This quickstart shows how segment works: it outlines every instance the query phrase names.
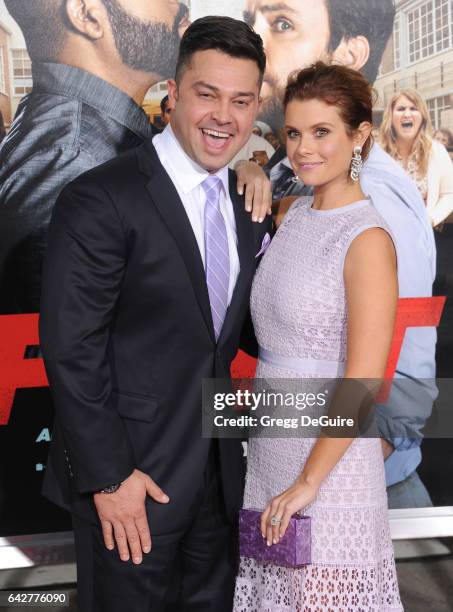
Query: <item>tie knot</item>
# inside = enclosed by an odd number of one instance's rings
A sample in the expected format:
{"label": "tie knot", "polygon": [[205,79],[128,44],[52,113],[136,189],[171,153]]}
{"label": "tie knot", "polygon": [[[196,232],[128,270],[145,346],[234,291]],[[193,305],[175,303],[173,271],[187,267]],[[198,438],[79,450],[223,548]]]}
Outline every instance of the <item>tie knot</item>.
{"label": "tie knot", "polygon": [[222,185],[221,180],[217,175],[210,175],[202,181],[202,186],[208,199],[217,200],[220,194],[221,186]]}

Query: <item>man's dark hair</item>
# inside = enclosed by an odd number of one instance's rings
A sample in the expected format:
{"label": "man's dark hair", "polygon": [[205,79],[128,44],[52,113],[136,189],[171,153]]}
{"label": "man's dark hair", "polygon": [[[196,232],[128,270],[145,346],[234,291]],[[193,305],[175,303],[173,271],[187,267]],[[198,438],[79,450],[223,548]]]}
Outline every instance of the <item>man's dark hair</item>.
{"label": "man's dark hair", "polygon": [[165,112],[167,103],[169,99],[168,95],[165,95],[162,99],[160,103],[161,113],[164,114]]}
{"label": "man's dark hair", "polygon": [[196,52],[208,50],[217,50],[235,58],[249,59],[255,62],[259,69],[261,83],[266,65],[266,58],[261,37],[253,31],[251,27],[242,21],[222,16],[208,16],[195,20],[185,32],[181,40],[176,70],[176,81],[179,82],[182,73],[190,64],[191,58]]}
{"label": "man's dark hair", "polygon": [[370,56],[367,63],[361,68],[361,72],[372,84],[375,80],[386,44],[392,32],[395,13],[394,0],[326,0],[329,15],[331,35],[329,45],[329,51],[332,52],[336,49],[343,39],[347,40],[359,36],[364,36],[368,40],[370,48]]}
{"label": "man's dark hair", "polygon": [[26,42],[28,53],[33,61],[55,61],[64,44],[66,32],[66,25],[64,9],[65,0],[5,0],[5,4],[10,14],[20,27]]}

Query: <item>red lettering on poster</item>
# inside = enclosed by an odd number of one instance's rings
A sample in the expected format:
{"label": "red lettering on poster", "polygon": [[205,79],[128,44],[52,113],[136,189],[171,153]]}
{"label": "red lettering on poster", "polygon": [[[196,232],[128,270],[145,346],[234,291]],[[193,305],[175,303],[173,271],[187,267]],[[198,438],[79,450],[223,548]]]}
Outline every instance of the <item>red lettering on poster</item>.
{"label": "red lettering on poster", "polygon": [[[445,302],[447,297],[428,297],[424,298],[399,298],[394,334],[384,382],[377,397],[378,403],[383,403],[387,400],[391,387],[391,382],[394,376],[405,333],[408,327],[435,327],[439,325]],[[251,378],[255,375],[256,360],[240,350],[231,367],[232,378]]]}
{"label": "red lettering on poster", "polygon": [[[27,314],[23,315],[0,315],[0,425],[8,425],[16,389],[43,387],[49,386],[42,358],[26,359],[25,354],[27,346],[39,345],[38,326],[39,314]],[[446,299],[446,297],[434,297],[432,298],[403,298],[399,300],[395,330],[390,356],[385,377],[386,381],[391,381],[394,375],[406,329],[410,327],[433,326],[438,327]],[[231,367],[232,378],[251,378],[255,375],[256,361],[240,350]],[[378,400],[382,403],[387,398],[390,386],[385,384],[380,393]]]}
{"label": "red lettering on poster", "polygon": [[49,386],[42,358],[28,359],[24,358],[27,346],[39,345],[38,322],[39,314],[26,314],[24,315],[0,315],[0,426],[8,423],[16,389],[42,387]]}
{"label": "red lettering on poster", "polygon": [[380,403],[385,403],[388,398],[404,338],[406,329],[410,327],[438,327],[446,301],[446,297],[440,296],[435,297],[417,298],[399,298],[395,326],[391,349],[385,375],[385,380],[377,396],[376,401]]}

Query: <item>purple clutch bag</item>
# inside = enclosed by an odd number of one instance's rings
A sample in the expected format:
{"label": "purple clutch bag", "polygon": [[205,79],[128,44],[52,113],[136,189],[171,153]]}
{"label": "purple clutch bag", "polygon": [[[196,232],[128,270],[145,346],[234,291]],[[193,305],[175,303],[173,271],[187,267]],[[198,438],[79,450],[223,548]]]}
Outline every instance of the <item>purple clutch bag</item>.
{"label": "purple clutch bag", "polygon": [[298,568],[311,563],[311,523],[309,517],[296,514],[291,519],[285,534],[278,544],[268,547],[266,541],[261,535],[260,522],[261,512],[248,509],[241,509],[239,519],[240,549],[240,555],[244,557],[250,557],[256,560],[293,568]]}

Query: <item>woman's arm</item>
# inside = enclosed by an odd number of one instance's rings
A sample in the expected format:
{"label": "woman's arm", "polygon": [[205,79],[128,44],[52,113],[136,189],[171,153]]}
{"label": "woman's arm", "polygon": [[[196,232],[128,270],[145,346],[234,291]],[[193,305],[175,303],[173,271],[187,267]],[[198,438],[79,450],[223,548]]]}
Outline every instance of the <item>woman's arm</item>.
{"label": "woman's arm", "polygon": [[[398,295],[398,291],[395,250],[390,236],[383,229],[373,228],[364,232],[353,241],[345,258],[344,275],[348,315],[347,342],[347,353],[345,379],[370,379],[376,381],[376,391],[379,386],[379,381],[384,375],[392,341]],[[291,517],[295,512],[306,506],[314,500],[321,484],[338,462],[351,444],[354,438],[336,438],[320,437],[315,444],[308,458],[301,475],[291,488],[272,500],[263,513],[261,525],[263,537],[267,538],[268,543],[276,543],[285,532]],[[272,526],[269,519],[274,516],[281,519],[281,524]],[[340,385],[335,399],[344,391],[348,392],[348,385]],[[363,398],[358,398],[358,406]]]}

